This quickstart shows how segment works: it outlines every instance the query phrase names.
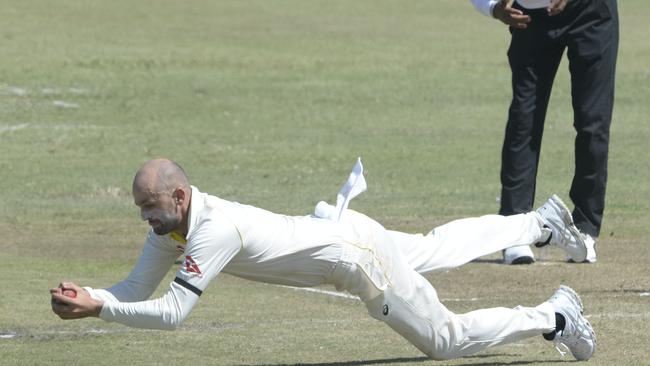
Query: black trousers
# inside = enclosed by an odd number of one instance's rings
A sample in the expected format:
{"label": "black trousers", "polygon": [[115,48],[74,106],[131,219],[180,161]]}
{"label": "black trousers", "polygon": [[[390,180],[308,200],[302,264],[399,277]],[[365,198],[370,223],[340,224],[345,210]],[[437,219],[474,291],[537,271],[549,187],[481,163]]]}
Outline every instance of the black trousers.
{"label": "black trousers", "polygon": [[563,54],[566,48],[571,76],[571,92],[574,115],[574,127],[577,133],[575,143],[575,172],[570,192],[570,196],[575,206],[573,213],[574,221],[580,230],[593,236],[598,236],[601,227],[606,190],[609,135],[613,106],[619,25],[616,0],[570,0],[562,13],[552,17],[547,15],[545,9],[529,10],[514,5],[532,17],[527,29],[511,29],[512,38],[508,54],[512,75],[512,88],[513,96],[509,111],[502,153],[501,180],[502,185],[500,214],[509,215],[531,211],[534,200],[536,181],[545,118],[554,79]]}

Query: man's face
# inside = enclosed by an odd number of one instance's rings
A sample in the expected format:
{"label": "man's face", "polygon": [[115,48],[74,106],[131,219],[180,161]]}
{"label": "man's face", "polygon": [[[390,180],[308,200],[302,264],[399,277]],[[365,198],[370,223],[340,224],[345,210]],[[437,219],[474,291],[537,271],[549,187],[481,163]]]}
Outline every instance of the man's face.
{"label": "man's face", "polygon": [[165,235],[177,228],[181,221],[182,217],[180,209],[175,200],[171,192],[156,192],[156,193],[134,190],[133,194],[135,203],[140,209],[141,219],[147,221],[157,235]]}

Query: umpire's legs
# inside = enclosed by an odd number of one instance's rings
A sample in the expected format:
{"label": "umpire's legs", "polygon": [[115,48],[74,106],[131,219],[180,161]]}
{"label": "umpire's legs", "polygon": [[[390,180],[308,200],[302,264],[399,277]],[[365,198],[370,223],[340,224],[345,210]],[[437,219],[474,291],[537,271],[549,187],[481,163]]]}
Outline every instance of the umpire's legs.
{"label": "umpire's legs", "polygon": [[509,111],[502,151],[501,178],[502,189],[499,215],[508,215],[529,212],[533,205],[545,117],[555,75],[565,47],[550,36],[544,22],[534,22],[526,29],[513,29],[511,42],[508,55],[512,76],[512,99]]}
{"label": "umpire's legs", "polygon": [[615,0],[591,1],[576,21],[573,29],[568,32],[568,54],[572,83],[572,99],[574,111],[574,126],[577,132],[575,144],[575,175],[571,187],[570,196],[575,205],[573,215],[576,225],[580,230],[593,236],[598,236],[601,226],[605,199],[609,136],[614,99],[615,74],[618,44],[618,16]]}

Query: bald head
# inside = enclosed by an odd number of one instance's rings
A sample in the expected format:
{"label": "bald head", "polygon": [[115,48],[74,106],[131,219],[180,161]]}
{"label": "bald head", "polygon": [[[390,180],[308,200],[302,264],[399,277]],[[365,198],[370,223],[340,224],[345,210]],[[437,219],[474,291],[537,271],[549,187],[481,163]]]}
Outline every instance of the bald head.
{"label": "bald head", "polygon": [[157,234],[162,235],[169,233],[173,230],[181,232],[186,231],[186,227],[191,195],[191,188],[186,173],[177,163],[167,159],[153,159],[144,164],[136,173],[133,183],[133,196],[135,204],[141,209],[141,216],[143,220],[147,220]]}
{"label": "bald head", "polygon": [[177,188],[183,188],[189,190],[190,186],[186,173],[177,163],[168,159],[159,158],[151,160],[145,163],[138,171],[135,176],[133,183],[133,190],[137,191],[147,192],[151,194],[157,194],[172,191]]}

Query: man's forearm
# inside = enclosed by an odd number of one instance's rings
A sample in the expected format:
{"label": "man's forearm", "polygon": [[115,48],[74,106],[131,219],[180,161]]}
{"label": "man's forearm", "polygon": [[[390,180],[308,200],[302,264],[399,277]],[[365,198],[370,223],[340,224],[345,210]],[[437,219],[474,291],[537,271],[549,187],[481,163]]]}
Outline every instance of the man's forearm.
{"label": "man's forearm", "polygon": [[189,313],[197,302],[199,297],[194,293],[173,283],[163,297],[147,301],[133,302],[108,302],[104,303],[99,316],[103,320],[111,322],[117,322],[131,327],[151,329],[172,330],[178,327]]}

